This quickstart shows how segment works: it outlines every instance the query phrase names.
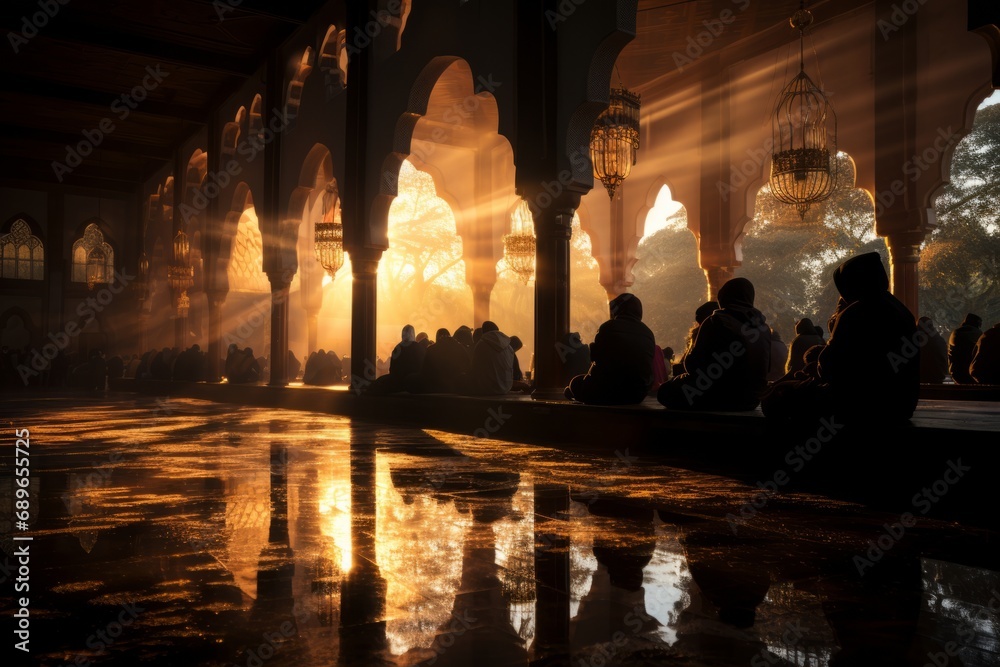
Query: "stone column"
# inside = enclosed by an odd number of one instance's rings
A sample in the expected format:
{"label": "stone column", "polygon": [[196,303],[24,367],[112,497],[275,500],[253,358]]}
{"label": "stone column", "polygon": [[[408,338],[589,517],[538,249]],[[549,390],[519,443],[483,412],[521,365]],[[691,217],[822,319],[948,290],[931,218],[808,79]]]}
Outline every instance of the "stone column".
{"label": "stone column", "polygon": [[475,326],[480,326],[485,321],[490,319],[490,301],[493,285],[474,284],[472,287],[474,306],[473,321]]}
{"label": "stone column", "polygon": [[890,254],[890,290],[911,312],[915,318],[919,316],[919,298],[918,267],[920,256],[920,246],[925,235],[920,232],[890,233],[886,239]]}
{"label": "stone column", "polygon": [[288,350],[288,303],[291,275],[285,272],[277,273],[272,272],[267,274],[271,285],[271,321],[270,344],[270,371],[268,385],[273,386],[284,386],[288,384],[287,372]]}
{"label": "stone column", "polygon": [[355,393],[361,393],[376,376],[377,302],[377,271],[382,252],[380,249],[364,248],[349,252],[353,273],[352,296],[351,347],[351,371],[350,386]]}
{"label": "stone column", "polygon": [[708,296],[707,300],[716,300],[718,295],[719,290],[723,284],[734,277],[734,267],[723,267],[711,266],[704,269],[708,282]]}
{"label": "stone column", "polygon": [[[534,373],[535,387],[532,398],[563,400],[563,365],[557,346],[570,331],[570,261],[569,252],[573,216],[580,200],[579,194],[565,193],[555,200],[542,191],[535,196],[528,193],[536,230],[535,327],[535,362]],[[547,206],[538,206],[546,201],[551,203]]]}
{"label": "stone column", "polygon": [[220,382],[222,373],[221,360],[223,347],[221,330],[223,305],[227,296],[225,291],[209,290],[207,294],[208,308],[208,336],[206,374],[206,381],[211,382]]}

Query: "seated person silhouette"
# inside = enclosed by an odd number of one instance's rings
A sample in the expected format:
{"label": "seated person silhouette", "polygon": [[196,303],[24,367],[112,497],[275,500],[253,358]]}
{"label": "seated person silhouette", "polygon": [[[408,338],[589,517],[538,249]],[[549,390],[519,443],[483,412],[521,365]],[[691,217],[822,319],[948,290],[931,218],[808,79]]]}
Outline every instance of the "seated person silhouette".
{"label": "seated person silhouette", "polygon": [[653,333],[642,321],[642,305],[640,300],[632,294],[626,293],[616,297],[609,304],[611,318],[601,325],[590,348],[591,366],[588,374],[575,376],[564,391],[568,399],[596,405],[619,405],[636,404],[643,401],[653,381],[653,361],[655,342]]}
{"label": "seated person silhouette", "polygon": [[766,386],[771,352],[770,330],[762,313],[753,306],[755,293],[752,283],[744,278],[735,278],[726,282],[720,289],[718,295],[719,309],[714,311],[700,326],[690,351],[684,361],[684,373],[663,384],[657,394],[657,400],[667,408],[685,410],[713,410],[732,411],[753,410],[758,405],[760,394]]}
{"label": "seated person silhouette", "polygon": [[1000,384],[1000,323],[998,323],[982,334],[974,350],[974,356],[970,368],[970,375],[977,384]]}
{"label": "seated person silhouette", "polygon": [[472,395],[500,395],[508,393],[513,385],[513,376],[514,352],[510,344],[510,338],[499,330],[498,326],[493,321],[485,321],[477,338],[474,331],[473,338],[477,341],[473,347],[471,371],[462,382],[464,393]]}
{"label": "seated person silhouette", "polygon": [[954,381],[959,384],[972,384],[974,381],[970,373],[970,368],[975,352],[975,347],[982,334],[981,328],[982,320],[977,314],[968,313],[960,326],[952,332],[949,339],[947,352],[949,365],[949,371]]}
{"label": "seated person silhouette", "polygon": [[916,406],[919,389],[919,353],[916,322],[909,310],[888,291],[888,276],[878,253],[873,252],[856,256],[844,262],[834,271],[834,281],[841,295],[841,303],[832,319],[830,338],[818,360],[818,380],[796,381],[776,384],[761,405],[765,415],[772,418],[811,420],[832,416],[844,422],[866,420],[878,422],[910,419]]}

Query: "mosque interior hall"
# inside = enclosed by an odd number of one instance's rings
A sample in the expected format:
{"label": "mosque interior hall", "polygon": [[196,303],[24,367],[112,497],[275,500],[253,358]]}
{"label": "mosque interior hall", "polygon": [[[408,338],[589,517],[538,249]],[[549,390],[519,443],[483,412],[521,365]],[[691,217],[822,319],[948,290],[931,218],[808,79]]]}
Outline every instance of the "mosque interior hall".
{"label": "mosque interior hall", "polygon": [[0,611],[14,664],[38,666],[479,667],[994,667],[1000,664],[1000,557],[994,495],[1000,388],[1000,6],[992,0],[296,0],[18,0],[0,9],[0,367],[0,590]]}

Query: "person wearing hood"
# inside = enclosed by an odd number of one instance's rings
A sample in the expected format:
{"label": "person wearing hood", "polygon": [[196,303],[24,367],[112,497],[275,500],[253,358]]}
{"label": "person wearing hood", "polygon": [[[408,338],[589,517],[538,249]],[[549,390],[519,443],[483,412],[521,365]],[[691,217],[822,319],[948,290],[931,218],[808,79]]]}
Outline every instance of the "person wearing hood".
{"label": "person wearing hood", "polygon": [[977,314],[967,313],[961,325],[951,333],[948,343],[947,353],[950,373],[955,382],[961,384],[973,384],[974,380],[970,374],[970,367],[973,359],[975,346],[982,335],[981,326],[983,321]]}
{"label": "person wearing hood", "polygon": [[795,331],[796,335],[791,342],[785,367],[785,373],[795,373],[802,370],[805,365],[804,356],[806,351],[817,344],[821,346],[825,344],[821,334],[817,332],[817,328],[809,318],[802,318],[795,324]]}
{"label": "person wearing hood", "polygon": [[818,380],[786,383],[767,397],[762,406],[765,415],[774,418],[807,419],[830,417],[844,423],[859,421],[882,422],[910,419],[917,404],[919,389],[919,344],[927,335],[918,332],[915,319],[907,307],[888,291],[888,276],[878,253],[870,252],[848,259],[835,270],[833,278],[842,299],[832,320],[830,339],[818,359]]}
{"label": "person wearing hood", "polygon": [[412,325],[406,324],[401,331],[401,340],[394,348],[390,358],[388,373],[376,379],[374,383],[369,387],[368,392],[375,395],[405,391],[411,377],[419,373],[423,365],[425,354],[425,349],[420,343],[416,342],[416,332]]}
{"label": "person wearing hood", "polygon": [[508,393],[513,385],[513,376],[514,352],[510,344],[510,338],[499,330],[498,326],[493,321],[485,321],[480,329],[481,333],[473,349],[471,371],[465,380],[465,393],[473,395],[500,395]]}
{"label": "person wearing hood", "polygon": [[409,391],[413,393],[453,393],[457,391],[460,378],[468,373],[471,367],[470,355],[466,347],[449,333],[446,328],[437,329],[435,342],[427,348],[423,365],[419,374],[413,378]]}
{"label": "person wearing hood", "polygon": [[684,363],[684,373],[660,386],[656,399],[670,409],[735,411],[752,410],[758,405],[760,393],[766,388],[771,351],[771,334],[764,315],[753,306],[755,293],[752,283],[744,278],[735,278],[728,281],[718,290],[719,308],[702,322]]}
{"label": "person wearing hood", "polygon": [[719,308],[718,302],[713,300],[704,303],[696,309],[695,316],[695,325],[690,329],[685,342],[685,348],[680,357],[679,361],[671,367],[671,376],[678,376],[684,373],[684,362],[687,356],[690,351],[700,326],[713,312]]}
{"label": "person wearing hood", "polygon": [[975,382],[981,384],[1000,384],[1000,323],[999,322],[982,334],[976,345],[972,362],[970,366],[970,375]]}
{"label": "person wearing hood", "polygon": [[624,293],[612,300],[609,305],[611,318],[601,325],[590,348],[591,367],[587,374],[574,377],[565,390],[565,397],[588,404],[611,405],[637,404],[643,401],[653,381],[653,361],[655,342],[654,334],[642,321],[642,305],[640,300],[632,294]]}

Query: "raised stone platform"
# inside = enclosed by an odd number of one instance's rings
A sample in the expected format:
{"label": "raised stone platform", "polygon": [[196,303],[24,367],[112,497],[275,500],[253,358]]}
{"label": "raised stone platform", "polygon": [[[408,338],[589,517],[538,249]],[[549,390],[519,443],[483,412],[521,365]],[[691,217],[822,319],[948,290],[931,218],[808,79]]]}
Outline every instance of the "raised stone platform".
{"label": "raised stone platform", "polygon": [[[992,402],[921,400],[913,420],[902,426],[859,425],[847,427],[828,421],[794,427],[772,423],[759,412],[687,412],[666,410],[651,398],[636,406],[588,406],[562,401],[538,401],[517,393],[501,397],[402,394],[373,398],[355,395],[345,387],[319,387],[147,382],[119,380],[111,388],[161,396],[179,396],[257,406],[332,413],[375,423],[403,425],[556,448],[579,455],[615,457],[631,465],[645,460],[740,479],[768,490],[817,492],[903,512],[928,503],[931,513],[979,523],[994,520],[987,516],[995,474],[991,456],[1000,434],[1000,406]],[[937,485],[941,498],[919,497],[947,474],[949,480]],[[958,478],[955,467],[970,468]]]}

